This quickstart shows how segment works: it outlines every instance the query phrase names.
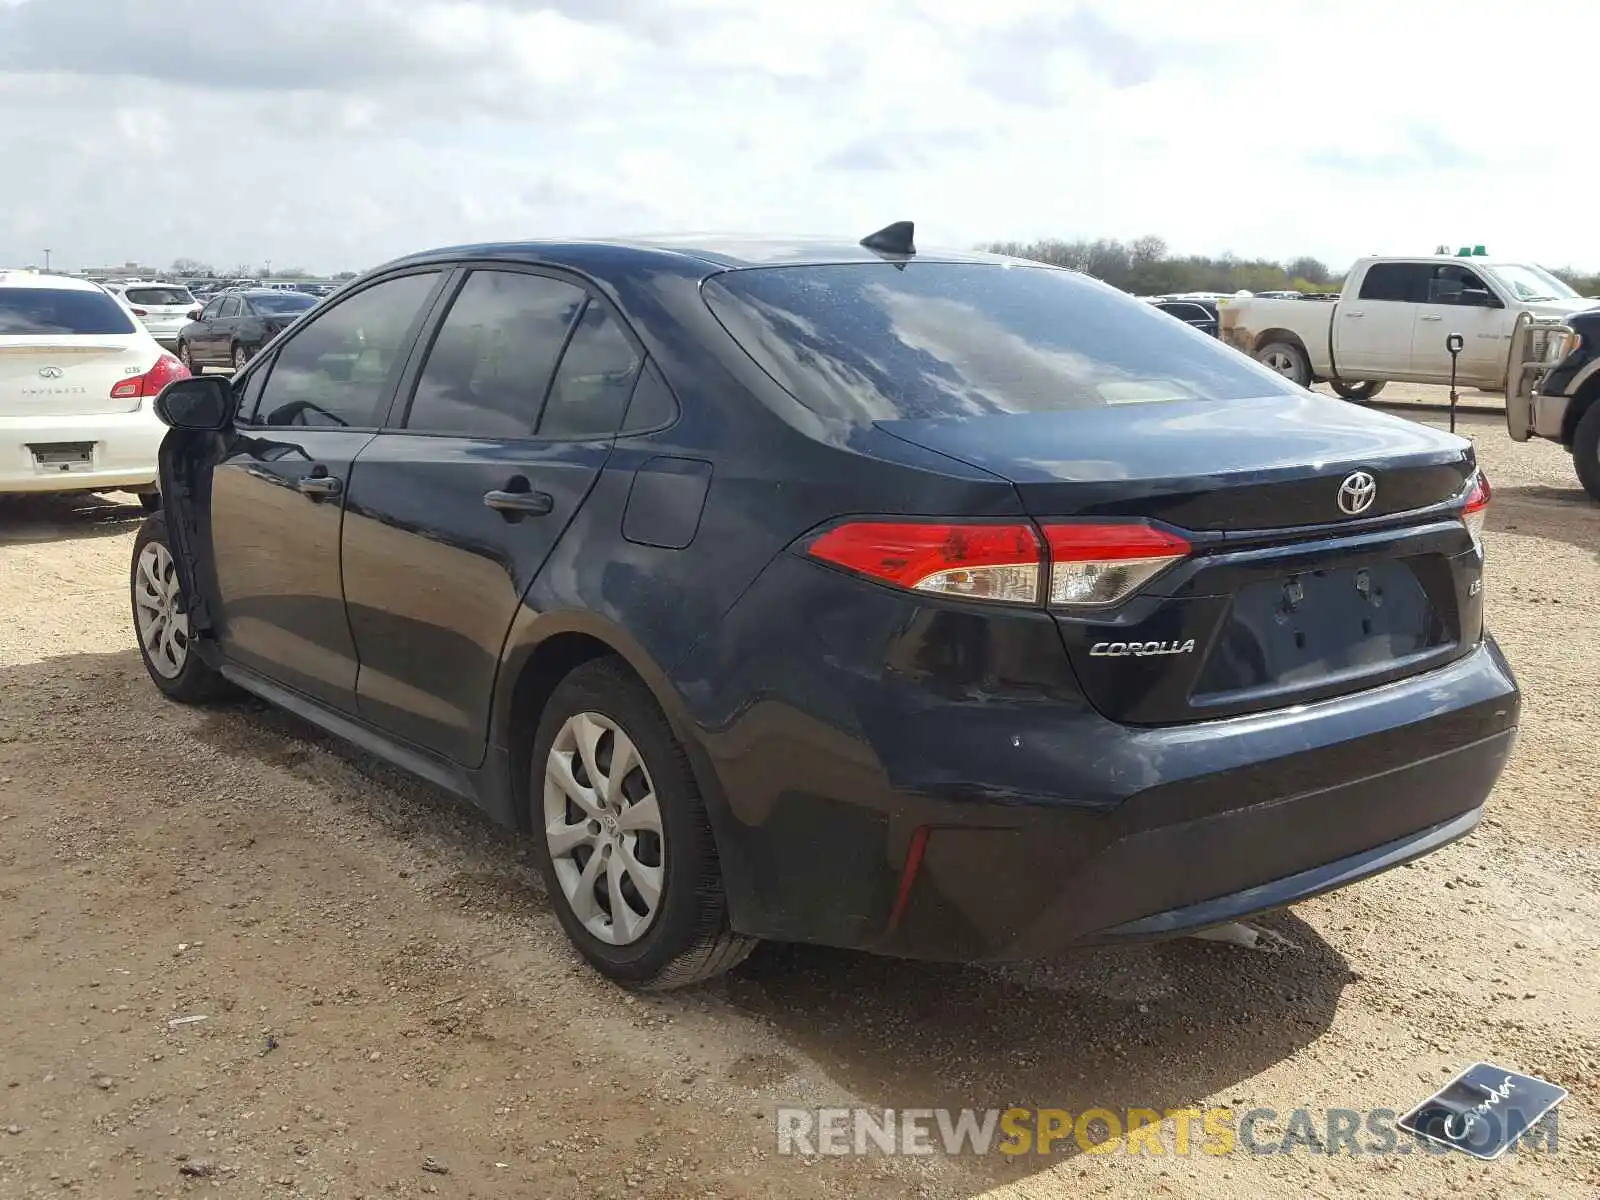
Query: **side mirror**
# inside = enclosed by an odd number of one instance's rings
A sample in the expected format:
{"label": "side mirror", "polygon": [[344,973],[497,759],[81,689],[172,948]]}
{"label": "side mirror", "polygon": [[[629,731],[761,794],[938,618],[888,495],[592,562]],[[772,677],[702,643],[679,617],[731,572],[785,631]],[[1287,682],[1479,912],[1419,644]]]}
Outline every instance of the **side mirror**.
{"label": "side mirror", "polygon": [[231,383],[226,377],[202,375],[176,380],[167,385],[158,396],[153,405],[154,412],[163,423],[174,429],[197,431],[219,431],[231,423],[234,407],[234,397]]}
{"label": "side mirror", "polygon": [[1466,289],[1461,292],[1458,303],[1465,306],[1492,308],[1500,307],[1499,301],[1487,289]]}

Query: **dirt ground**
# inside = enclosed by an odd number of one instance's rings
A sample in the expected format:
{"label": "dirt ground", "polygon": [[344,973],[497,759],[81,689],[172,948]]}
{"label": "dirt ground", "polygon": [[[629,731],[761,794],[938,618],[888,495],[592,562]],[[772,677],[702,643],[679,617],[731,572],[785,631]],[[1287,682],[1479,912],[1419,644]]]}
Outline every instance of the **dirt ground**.
{"label": "dirt ground", "polygon": [[[1422,862],[1266,920],[1299,948],[1278,956],[1189,940],[1006,969],[918,966],[813,949],[768,946],[732,976],[693,993],[636,999],[600,982],[569,951],[519,844],[458,804],[254,703],[196,712],[164,702],[146,679],[134,648],[125,581],[138,508],[117,500],[7,502],[0,516],[0,1197],[220,1194],[253,1197],[699,1197],[1596,1196],[1600,1182],[1600,756],[1600,507],[1585,499],[1559,447],[1509,444],[1497,416],[1464,418],[1497,490],[1487,537],[1491,620],[1527,691],[1524,733],[1486,819],[1472,838]],[[1404,1109],[1480,1058],[1564,1084],[1559,1149],[1480,1163],[1460,1155],[1057,1154],[1049,1158],[801,1158],[777,1153],[777,1106],[1153,1108]]]}

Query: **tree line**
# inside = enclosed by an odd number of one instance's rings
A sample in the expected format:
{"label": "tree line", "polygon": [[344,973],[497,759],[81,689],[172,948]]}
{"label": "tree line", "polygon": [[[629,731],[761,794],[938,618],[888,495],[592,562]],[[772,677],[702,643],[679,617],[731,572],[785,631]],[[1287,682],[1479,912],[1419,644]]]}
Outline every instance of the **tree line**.
{"label": "tree line", "polygon": [[[1309,255],[1283,261],[1233,256],[1172,255],[1164,238],[1146,235],[1127,243],[1116,239],[1016,241],[991,242],[980,247],[984,250],[1075,269],[1136,295],[1156,295],[1176,293],[1293,290],[1308,292],[1338,291],[1345,273],[1332,271],[1323,261]],[[1550,269],[1583,296],[1600,296],[1600,275],[1564,267]]]}

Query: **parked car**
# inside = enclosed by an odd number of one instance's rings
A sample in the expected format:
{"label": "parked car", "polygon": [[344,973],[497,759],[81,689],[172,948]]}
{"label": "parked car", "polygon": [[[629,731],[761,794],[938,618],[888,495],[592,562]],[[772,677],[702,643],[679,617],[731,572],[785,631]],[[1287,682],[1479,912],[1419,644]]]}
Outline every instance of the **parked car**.
{"label": "parked car", "polygon": [[175,357],[163,350],[125,306],[95,283],[63,276],[0,270],[0,493],[79,492],[114,490],[138,492],[148,508],[156,506],[157,450],[166,429],[153,413],[152,403],[165,384],[188,374]]}
{"label": "parked car", "polygon": [[1460,385],[1503,391],[1511,370],[1510,349],[1514,327],[1520,313],[1558,324],[1562,318],[1590,304],[1559,279],[1537,266],[1476,256],[1433,256],[1358,259],[1348,274],[1337,302],[1249,297],[1226,301],[1221,308],[1222,338],[1303,387],[1324,379],[1344,398],[1360,401],[1374,398],[1388,381],[1443,384],[1451,378],[1451,357],[1447,349],[1448,334],[1460,332],[1465,342],[1457,364]]}
{"label": "parked car", "polygon": [[296,293],[267,289],[229,289],[213,297],[191,323],[184,325],[177,335],[176,346],[179,357],[193,374],[200,374],[206,366],[223,365],[239,370],[269,341],[317,304],[317,298]]}
{"label": "parked car", "polygon": [[1512,745],[1521,700],[1510,669],[1483,625],[1481,530],[1490,493],[1467,440],[1313,394],[1126,295],[1075,272],[983,254],[919,252],[906,222],[852,244],[743,241],[513,243],[424,252],[373,271],[319,306],[237,375],[176,381],[161,396],[163,508],[134,544],[130,591],[139,645],[155,687],[189,703],[238,685],[466,798],[527,835],[561,925],[595,968],[631,987],[684,985],[734,966],[759,938],[817,942],[927,960],[1026,959],[1078,945],[1177,936],[1336,888],[1435,850],[1472,829]]}
{"label": "parked car", "polygon": [[1202,301],[1157,297],[1148,301],[1156,308],[1211,336],[1219,336],[1219,320],[1216,306]]}
{"label": "parked car", "polygon": [[159,283],[134,283],[120,286],[118,291],[122,299],[150,333],[164,347],[175,350],[179,331],[199,315],[202,307],[187,289],[179,285]]}

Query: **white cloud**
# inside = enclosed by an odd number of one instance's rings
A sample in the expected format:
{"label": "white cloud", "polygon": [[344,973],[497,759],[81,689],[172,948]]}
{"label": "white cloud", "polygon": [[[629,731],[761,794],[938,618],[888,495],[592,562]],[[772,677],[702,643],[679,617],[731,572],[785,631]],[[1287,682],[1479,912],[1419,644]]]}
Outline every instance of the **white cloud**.
{"label": "white cloud", "polygon": [[1440,241],[1486,243],[1496,252],[1600,268],[1600,250],[1583,225],[1558,215],[1600,182],[1582,133],[1588,81],[1571,49],[1600,33],[1600,16],[1581,0],[1548,0],[1535,11],[1471,0],[1442,8],[1424,0],[1233,0],[1227,6],[1152,0],[822,0],[806,5],[749,0],[287,0],[253,6],[177,0],[2,0],[0,21],[0,262],[36,262],[47,244],[61,266],[199,256],[226,270],[241,262],[351,269],[430,245],[499,238],[715,228],[852,234],[912,216],[924,245],[1006,238],[1163,235],[1178,250],[1284,256],[1309,252],[1339,265],[1359,253],[1428,250]]}

